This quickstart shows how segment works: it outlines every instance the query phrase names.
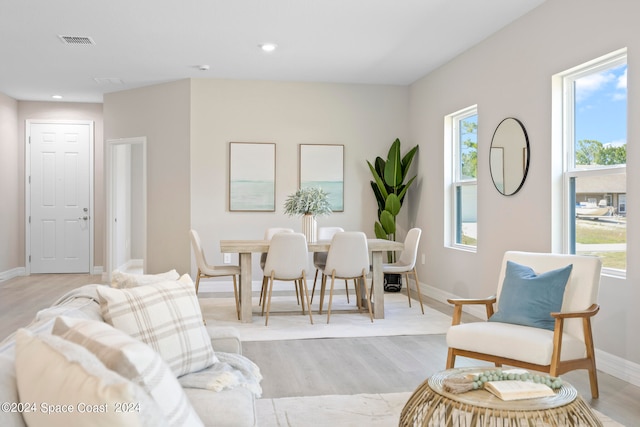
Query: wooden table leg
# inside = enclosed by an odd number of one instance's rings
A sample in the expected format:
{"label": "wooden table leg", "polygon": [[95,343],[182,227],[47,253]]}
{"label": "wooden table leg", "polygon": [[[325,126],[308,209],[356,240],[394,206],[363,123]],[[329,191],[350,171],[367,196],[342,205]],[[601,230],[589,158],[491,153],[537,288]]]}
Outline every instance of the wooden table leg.
{"label": "wooden table leg", "polygon": [[383,278],[382,263],[383,253],[380,251],[374,251],[372,254],[372,277],[373,301],[374,319],[384,319],[384,291]]}
{"label": "wooden table leg", "polygon": [[239,262],[241,270],[240,277],[240,319],[242,323],[252,323],[252,268],[251,261],[252,255],[249,251],[248,253],[239,253]]}

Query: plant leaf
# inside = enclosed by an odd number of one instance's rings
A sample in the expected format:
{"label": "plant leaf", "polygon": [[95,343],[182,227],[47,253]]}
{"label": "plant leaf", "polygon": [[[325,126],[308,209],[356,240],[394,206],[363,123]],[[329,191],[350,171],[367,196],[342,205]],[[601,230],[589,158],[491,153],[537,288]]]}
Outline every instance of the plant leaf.
{"label": "plant leaf", "polygon": [[405,179],[411,165],[413,158],[416,153],[418,149],[418,145],[417,145],[411,149],[408,153],[406,153],[401,162],[402,166],[402,180],[404,180]]}
{"label": "plant leaf", "polygon": [[388,194],[388,193],[383,181],[376,171],[372,164],[368,161],[367,162],[367,163],[369,167],[380,192],[384,198],[385,200]]}
{"label": "plant leaf", "polygon": [[390,211],[384,210],[380,216],[380,222],[384,230],[387,235],[394,234],[396,229],[395,218]]}
{"label": "plant leaf", "polygon": [[400,199],[397,195],[392,193],[387,198],[385,202],[385,211],[387,211],[391,213],[394,217],[397,216],[400,211],[401,207]]}
{"label": "plant leaf", "polygon": [[382,226],[379,222],[375,222],[374,227],[375,234],[377,238],[384,239],[388,240],[388,237],[384,230]]}
{"label": "plant leaf", "polygon": [[387,162],[386,161],[384,172],[384,182],[395,190],[402,182],[402,166],[400,152],[400,140],[396,139],[389,150]]}
{"label": "plant leaf", "polygon": [[402,200],[404,197],[408,189],[415,179],[417,177],[415,176],[411,178],[404,187],[403,187],[398,195],[402,205]]}

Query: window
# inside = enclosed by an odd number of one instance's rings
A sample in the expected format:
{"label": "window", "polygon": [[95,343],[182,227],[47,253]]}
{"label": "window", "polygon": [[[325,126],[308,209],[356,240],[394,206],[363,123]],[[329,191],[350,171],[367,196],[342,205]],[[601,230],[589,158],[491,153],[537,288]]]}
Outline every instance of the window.
{"label": "window", "polygon": [[625,275],[627,246],[626,229],[627,200],[626,187],[627,101],[627,74],[626,51],[620,51],[562,74],[564,171],[563,176],[565,215],[565,253],[597,255],[602,259],[604,271],[610,274]]}
{"label": "window", "polygon": [[445,162],[447,176],[445,182],[451,187],[446,191],[447,197],[445,204],[450,221],[448,221],[446,241],[448,245],[475,250],[477,246],[477,126],[478,117],[477,107],[473,106],[455,113],[445,118],[445,136],[448,147],[446,151],[451,160]]}

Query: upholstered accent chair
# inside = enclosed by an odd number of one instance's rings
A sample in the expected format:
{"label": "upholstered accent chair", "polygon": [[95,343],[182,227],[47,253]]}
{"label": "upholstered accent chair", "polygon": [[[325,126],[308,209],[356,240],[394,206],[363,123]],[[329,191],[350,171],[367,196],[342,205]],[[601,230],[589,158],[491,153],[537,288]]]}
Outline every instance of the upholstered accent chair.
{"label": "upholstered accent chair", "polygon": [[[597,301],[600,281],[601,261],[598,257],[510,251],[505,253],[499,277],[496,296],[482,299],[449,299],[454,306],[452,325],[446,335],[448,348],[447,369],[453,368],[457,355],[492,362],[497,366],[507,365],[548,373],[552,376],[557,376],[573,370],[584,369],[588,370],[592,398],[599,396],[591,318],[600,311]],[[462,308],[470,304],[480,304],[485,306],[488,321],[461,323]],[[566,285],[558,287],[564,279]]]}

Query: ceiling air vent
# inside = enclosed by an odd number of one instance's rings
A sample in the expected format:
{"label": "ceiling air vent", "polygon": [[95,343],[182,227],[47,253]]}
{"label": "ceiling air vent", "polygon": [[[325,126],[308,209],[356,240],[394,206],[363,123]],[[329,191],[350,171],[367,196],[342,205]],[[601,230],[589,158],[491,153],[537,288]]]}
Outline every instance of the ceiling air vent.
{"label": "ceiling air vent", "polygon": [[59,35],[60,40],[65,44],[72,45],[95,45],[95,43],[92,38],[84,36],[77,36]]}

